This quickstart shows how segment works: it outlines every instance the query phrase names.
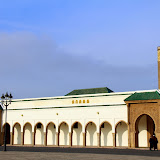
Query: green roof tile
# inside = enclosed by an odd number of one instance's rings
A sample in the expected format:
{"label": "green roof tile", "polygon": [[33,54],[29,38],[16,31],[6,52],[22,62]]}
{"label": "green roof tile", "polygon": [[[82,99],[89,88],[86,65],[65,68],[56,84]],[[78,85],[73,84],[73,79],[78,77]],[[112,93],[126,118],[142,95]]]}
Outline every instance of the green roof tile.
{"label": "green roof tile", "polygon": [[105,93],[109,93],[113,92],[113,91],[106,87],[102,87],[104,88],[96,88],[82,89],[74,90],[71,92],[65,95],[66,96],[75,95],[90,94]]}
{"label": "green roof tile", "polygon": [[160,94],[156,91],[154,92],[150,92],[136,93],[136,92],[124,100],[124,101],[128,101],[141,100],[151,100],[160,99]]}

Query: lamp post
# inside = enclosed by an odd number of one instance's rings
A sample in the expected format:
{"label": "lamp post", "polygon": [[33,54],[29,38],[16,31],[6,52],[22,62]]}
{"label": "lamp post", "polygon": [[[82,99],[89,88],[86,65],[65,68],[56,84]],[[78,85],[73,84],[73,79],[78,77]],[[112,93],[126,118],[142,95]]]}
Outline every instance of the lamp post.
{"label": "lamp post", "polygon": [[7,123],[6,125],[7,121],[7,108],[10,103],[11,105],[11,101],[13,97],[11,93],[9,95],[7,91],[5,95],[3,94],[2,93],[1,99],[1,103],[4,109],[4,105],[6,110],[5,120],[5,124],[4,137],[4,151],[6,151],[6,142],[7,134],[6,136],[7,132]]}

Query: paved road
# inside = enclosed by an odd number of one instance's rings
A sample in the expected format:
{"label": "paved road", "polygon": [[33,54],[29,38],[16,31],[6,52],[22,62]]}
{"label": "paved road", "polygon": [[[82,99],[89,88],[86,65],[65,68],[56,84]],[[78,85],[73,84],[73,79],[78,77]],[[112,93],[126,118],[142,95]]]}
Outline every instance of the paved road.
{"label": "paved road", "polygon": [[66,148],[60,147],[62,148],[52,147],[31,147],[11,146],[7,146],[7,152],[4,152],[2,146],[0,146],[0,159],[11,160],[48,160],[52,159],[57,160],[81,160],[79,159],[86,160],[129,160],[135,160],[139,159],[150,160],[159,160],[160,158],[160,151],[150,151],[147,149],[129,149],[99,148]]}

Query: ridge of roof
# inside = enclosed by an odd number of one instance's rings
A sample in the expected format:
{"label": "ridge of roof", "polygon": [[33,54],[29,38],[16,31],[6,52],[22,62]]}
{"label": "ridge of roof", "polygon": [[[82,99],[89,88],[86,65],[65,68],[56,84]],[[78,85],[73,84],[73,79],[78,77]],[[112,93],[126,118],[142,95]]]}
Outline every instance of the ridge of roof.
{"label": "ridge of roof", "polygon": [[106,87],[103,87],[99,88],[95,88],[81,89],[77,89],[72,91],[65,95],[66,96],[75,95],[90,94],[105,93],[109,93],[114,92],[112,90]]}

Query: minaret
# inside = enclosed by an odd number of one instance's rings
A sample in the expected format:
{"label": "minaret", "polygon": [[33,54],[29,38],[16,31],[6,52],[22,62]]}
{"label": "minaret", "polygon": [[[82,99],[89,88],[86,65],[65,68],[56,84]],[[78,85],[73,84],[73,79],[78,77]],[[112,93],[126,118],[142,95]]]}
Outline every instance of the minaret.
{"label": "minaret", "polygon": [[157,46],[158,59],[158,89],[160,89],[160,45],[158,48]]}

